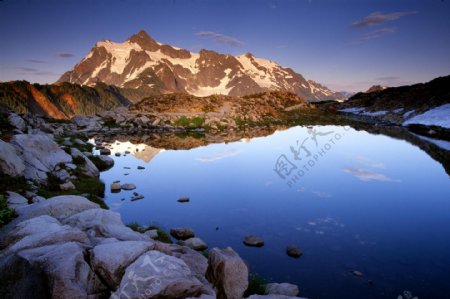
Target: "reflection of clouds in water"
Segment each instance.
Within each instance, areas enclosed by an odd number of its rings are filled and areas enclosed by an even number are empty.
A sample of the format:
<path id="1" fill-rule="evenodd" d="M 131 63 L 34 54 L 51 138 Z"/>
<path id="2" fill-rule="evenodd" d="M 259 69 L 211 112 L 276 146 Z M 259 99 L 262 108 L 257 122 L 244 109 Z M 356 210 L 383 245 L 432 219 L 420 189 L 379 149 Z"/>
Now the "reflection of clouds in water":
<path id="1" fill-rule="evenodd" d="M 312 193 L 318 197 L 321 198 L 328 198 L 332 197 L 332 194 L 328 192 L 322 191 L 313 191 Z"/>
<path id="2" fill-rule="evenodd" d="M 358 168 L 346 167 L 348 168 L 344 168 L 344 171 L 351 174 L 357 178 L 362 181 L 374 181 L 393 182 L 400 182 L 400 180 L 394 179 L 388 177 L 383 174 L 371 171 L 366 169 Z"/>
<path id="3" fill-rule="evenodd" d="M 317 235 L 324 235 L 327 233 L 332 233 L 336 231 L 336 230 L 344 227 L 346 226 L 335 219 L 330 217 L 325 217 L 327 218 L 318 218 L 312 221 L 308 221 L 306 225 L 304 226 L 300 226 L 295 228 L 296 230 L 308 233 L 312 232 L 313 233 Z"/>
<path id="4" fill-rule="evenodd" d="M 219 152 L 211 156 L 196 158 L 196 160 L 203 162 L 212 162 L 239 155 L 240 153 L 240 151 L 235 149 L 231 149 Z"/>
<path id="5" fill-rule="evenodd" d="M 356 156 L 355 159 L 359 163 L 369 167 L 374 168 L 385 169 L 386 167 L 384 163 L 379 162 L 375 162 L 365 157 L 361 156 Z"/>
<path id="6" fill-rule="evenodd" d="M 360 245 L 364 246 L 368 245 L 369 246 L 376 245 L 376 242 L 375 241 L 371 241 L 363 240 L 359 234 L 355 234 L 357 235 L 354 235 L 354 237 Z"/>

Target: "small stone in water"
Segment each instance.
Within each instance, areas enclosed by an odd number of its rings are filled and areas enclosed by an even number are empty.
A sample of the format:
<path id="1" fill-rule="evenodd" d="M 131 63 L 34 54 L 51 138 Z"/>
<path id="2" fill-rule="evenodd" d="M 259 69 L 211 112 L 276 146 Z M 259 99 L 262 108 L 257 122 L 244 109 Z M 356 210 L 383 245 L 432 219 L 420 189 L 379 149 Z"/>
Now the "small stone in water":
<path id="1" fill-rule="evenodd" d="M 363 273 L 359 271 L 355 270 L 354 271 L 353 269 L 352 274 L 356 276 L 361 277 L 363 276 Z"/>
<path id="2" fill-rule="evenodd" d="M 184 198 L 179 198 L 177 201 L 181 203 L 185 203 L 190 201 L 190 198 L 186 197 L 182 197 Z"/>
<path id="3" fill-rule="evenodd" d="M 145 169 L 145 167 L 141 166 L 137 166 L 137 169 L 140 170 Z"/>

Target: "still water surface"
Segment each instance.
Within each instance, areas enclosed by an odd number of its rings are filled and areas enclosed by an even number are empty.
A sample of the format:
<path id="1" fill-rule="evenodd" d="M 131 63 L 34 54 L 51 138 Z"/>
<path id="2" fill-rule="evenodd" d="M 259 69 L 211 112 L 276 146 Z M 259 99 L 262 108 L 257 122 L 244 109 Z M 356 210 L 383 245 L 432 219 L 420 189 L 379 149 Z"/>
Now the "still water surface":
<path id="1" fill-rule="evenodd" d="M 423 151 L 407 142 L 382 135 L 375 135 L 345 127 L 331 126 L 318 126 L 310 128 L 297 127 L 282 131 L 276 131 L 273 135 L 223 144 L 212 144 L 188 150 L 168 150 L 127 142 L 113 142 L 112 152 L 132 152 L 125 156 L 115 157 L 115 166 L 101 175 L 107 186 L 118 179 L 123 183 L 134 183 L 138 187 L 135 191 L 146 196 L 140 201 L 130 201 L 133 190 L 112 194 L 107 187 L 106 202 L 111 209 L 120 213 L 124 223 L 137 222 L 142 225 L 156 224 L 167 229 L 186 226 L 194 229 L 197 236 L 207 242 L 210 248 L 232 246 L 249 265 L 251 271 L 273 282 L 291 282 L 299 285 L 302 296 L 313 298 L 396 298 L 406 290 L 421 298 L 450 298 L 450 180 L 443 167 Z M 242 244 L 243 237 L 250 234 L 261 236 L 266 241 L 263 248 L 249 248 Z M 303 250 L 303 256 L 297 260 L 289 257 L 284 253 L 288 244 L 296 244 Z M 191 203 L 177 203 L 179 197 L 190 197 Z M 353 276 L 352 270 L 363 272 L 363 277 Z M 139 171 L 136 166 L 145 166 Z"/>

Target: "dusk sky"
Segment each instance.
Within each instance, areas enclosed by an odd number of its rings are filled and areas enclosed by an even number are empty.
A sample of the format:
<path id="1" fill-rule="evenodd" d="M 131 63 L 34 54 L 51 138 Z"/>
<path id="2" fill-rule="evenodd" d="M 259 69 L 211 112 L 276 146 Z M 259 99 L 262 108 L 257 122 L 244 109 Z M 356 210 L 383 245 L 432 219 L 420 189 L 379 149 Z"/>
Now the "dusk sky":
<path id="1" fill-rule="evenodd" d="M 272 60 L 336 91 L 362 91 L 375 84 L 394 86 L 428 81 L 436 77 L 450 74 L 450 0 L 363 0 L 345 1 L 329 0 L 267 1 L 263 0 L 231 1 L 206 1 L 192 0 L 156 1 L 120 0 L 85 1 L 1 0 L 0 5 L 0 81 L 21 80 L 42 83 L 51 83 L 81 60 L 99 40 L 106 39 L 121 42 L 142 29 L 157 41 L 197 52 L 203 48 L 234 55 L 250 52 L 256 56 Z"/>

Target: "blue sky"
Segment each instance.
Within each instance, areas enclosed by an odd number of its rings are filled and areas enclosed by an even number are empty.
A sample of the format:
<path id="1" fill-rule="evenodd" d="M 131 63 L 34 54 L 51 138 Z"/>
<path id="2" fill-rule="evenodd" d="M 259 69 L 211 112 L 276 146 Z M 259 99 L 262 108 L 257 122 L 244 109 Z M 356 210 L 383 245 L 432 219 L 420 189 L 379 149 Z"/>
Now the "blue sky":
<path id="1" fill-rule="evenodd" d="M 275 61 L 335 90 L 357 91 L 364 90 L 374 84 L 394 86 L 428 81 L 436 77 L 450 74 L 450 0 L 397 0 L 393 1 L 377 0 L 245 0 L 239 1 L 159 0 L 73 0 L 0 0 L 0 81 L 24 79 L 31 82 L 48 83 L 56 81 L 61 74 L 70 69 L 85 56 L 98 40 L 105 39 L 121 42 L 142 29 L 158 41 L 194 51 L 204 48 L 224 53 L 239 54 L 250 52 L 257 56 Z"/>

